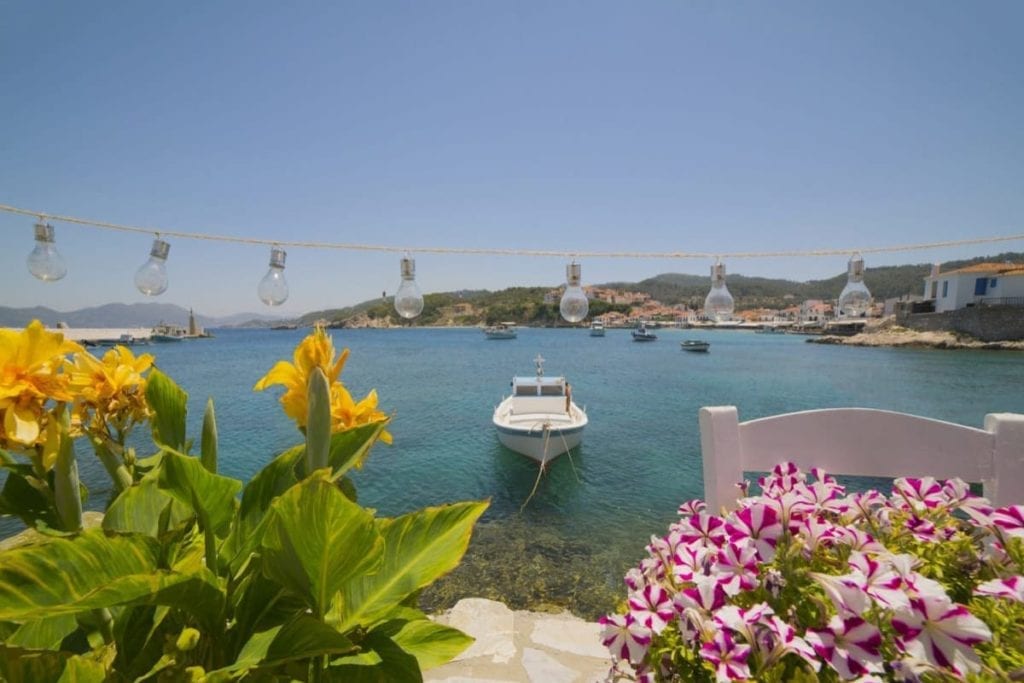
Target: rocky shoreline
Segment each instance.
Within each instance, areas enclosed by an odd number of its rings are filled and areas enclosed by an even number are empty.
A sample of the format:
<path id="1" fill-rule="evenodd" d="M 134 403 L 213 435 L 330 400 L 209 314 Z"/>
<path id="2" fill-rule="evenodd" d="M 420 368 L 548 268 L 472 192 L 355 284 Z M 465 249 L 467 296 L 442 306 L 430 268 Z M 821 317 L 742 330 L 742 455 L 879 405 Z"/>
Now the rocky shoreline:
<path id="1" fill-rule="evenodd" d="M 1024 341 L 1003 341 L 985 342 L 951 332 L 917 331 L 893 326 L 882 329 L 870 329 L 852 336 L 825 335 L 807 339 L 807 343 L 830 344 L 869 347 L 957 349 L 986 350 L 1001 350 L 1024 351 Z"/>

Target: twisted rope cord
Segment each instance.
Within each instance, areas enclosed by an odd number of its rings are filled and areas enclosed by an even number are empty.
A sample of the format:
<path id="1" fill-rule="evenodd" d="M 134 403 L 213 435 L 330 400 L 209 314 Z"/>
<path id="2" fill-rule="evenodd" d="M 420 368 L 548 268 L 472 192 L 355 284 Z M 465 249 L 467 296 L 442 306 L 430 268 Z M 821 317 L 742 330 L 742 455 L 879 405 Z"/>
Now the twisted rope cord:
<path id="1" fill-rule="evenodd" d="M 0 211 L 39 218 L 44 221 L 52 221 L 85 226 L 108 230 L 175 238 L 278 247 L 400 253 L 518 256 L 609 259 L 613 258 L 636 259 L 734 259 L 839 256 L 931 250 L 971 245 L 1018 241 L 1024 241 L 1024 234 L 975 238 L 911 244 L 870 247 L 771 251 L 715 252 L 670 251 L 666 252 L 571 251 L 526 249 L 454 247 L 404 247 L 367 244 L 251 238 L 208 233 L 175 231 L 158 228 L 128 225 L 31 210 L 0 203 Z"/>

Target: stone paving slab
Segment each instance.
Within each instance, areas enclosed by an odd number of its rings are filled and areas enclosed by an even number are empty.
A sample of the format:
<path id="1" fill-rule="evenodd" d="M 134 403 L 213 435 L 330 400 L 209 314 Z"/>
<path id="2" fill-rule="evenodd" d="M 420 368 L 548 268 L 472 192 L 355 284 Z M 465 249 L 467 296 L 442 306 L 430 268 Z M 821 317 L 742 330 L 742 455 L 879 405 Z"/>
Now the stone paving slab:
<path id="1" fill-rule="evenodd" d="M 455 627 L 476 638 L 476 642 L 452 662 L 424 673 L 425 683 L 600 683 L 605 680 L 611 663 L 607 650 L 599 643 L 599 624 L 587 622 L 568 613 L 556 615 L 511 610 L 501 603 L 477 598 L 461 600 L 451 611 L 432 617 L 438 622 Z"/>

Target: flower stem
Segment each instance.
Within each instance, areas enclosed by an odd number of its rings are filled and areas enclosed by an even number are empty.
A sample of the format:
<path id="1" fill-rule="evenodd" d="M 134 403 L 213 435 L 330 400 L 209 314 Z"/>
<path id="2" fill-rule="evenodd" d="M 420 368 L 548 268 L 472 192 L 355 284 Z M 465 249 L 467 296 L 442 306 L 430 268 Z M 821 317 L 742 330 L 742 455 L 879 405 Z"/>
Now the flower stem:
<path id="1" fill-rule="evenodd" d="M 74 452 L 73 441 L 68 432 L 69 418 L 66 412 L 61 416 L 60 433 L 60 441 L 57 457 L 54 468 L 54 492 L 56 508 L 61 525 L 65 531 L 78 531 L 82 529 L 82 504 L 79 485 L 78 467 Z"/>

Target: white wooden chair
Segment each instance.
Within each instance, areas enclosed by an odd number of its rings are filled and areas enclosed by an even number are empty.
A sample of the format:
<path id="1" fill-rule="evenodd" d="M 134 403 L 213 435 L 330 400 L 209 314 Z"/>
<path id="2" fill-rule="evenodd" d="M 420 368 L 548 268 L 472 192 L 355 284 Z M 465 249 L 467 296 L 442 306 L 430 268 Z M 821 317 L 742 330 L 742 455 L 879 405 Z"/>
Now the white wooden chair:
<path id="1" fill-rule="evenodd" d="M 982 485 L 985 496 L 996 506 L 1024 503 L 1024 415 L 1011 413 L 986 414 L 983 430 L 903 413 L 863 408 L 824 409 L 777 415 L 740 423 L 735 406 L 702 407 L 699 412 L 705 497 L 709 510 L 718 511 L 723 507 L 733 507 L 741 492 L 735 485 L 743 480 L 745 471 L 769 471 L 778 463 L 790 460 L 806 472 L 816 465 L 831 474 L 887 477 L 932 476 L 940 480 L 955 477 Z"/>

